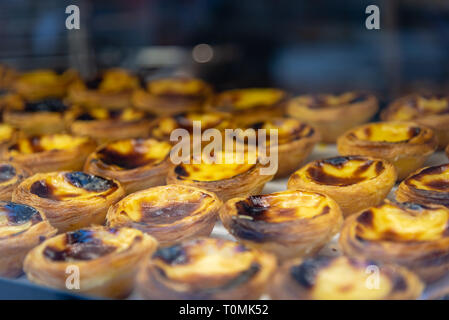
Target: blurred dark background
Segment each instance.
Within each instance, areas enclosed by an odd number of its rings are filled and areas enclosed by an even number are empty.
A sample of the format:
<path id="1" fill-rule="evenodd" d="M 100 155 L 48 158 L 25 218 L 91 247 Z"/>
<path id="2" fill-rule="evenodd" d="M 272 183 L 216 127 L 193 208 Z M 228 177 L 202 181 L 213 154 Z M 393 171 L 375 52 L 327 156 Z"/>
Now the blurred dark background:
<path id="1" fill-rule="evenodd" d="M 359 89 L 375 91 L 386 99 L 414 90 L 446 91 L 449 87 L 449 0 L 386 0 L 382 1 L 348 0 L 343 1 L 305 0 L 264 1 L 260 0 L 155 0 L 151 1 L 135 0 L 120 1 L 0 0 L 0 62 L 20 69 L 76 67 L 87 77 L 98 70 L 112 66 L 121 66 L 151 76 L 170 74 L 189 74 L 201 77 L 211 82 L 218 90 L 236 87 L 273 86 L 285 88 L 295 93 L 312 92 L 336 92 L 344 90 Z M 78 4 L 81 14 L 81 30 L 67 30 L 65 26 L 65 7 L 70 4 Z M 365 26 L 365 7 L 373 3 L 380 7 L 381 30 L 367 30 Z"/>

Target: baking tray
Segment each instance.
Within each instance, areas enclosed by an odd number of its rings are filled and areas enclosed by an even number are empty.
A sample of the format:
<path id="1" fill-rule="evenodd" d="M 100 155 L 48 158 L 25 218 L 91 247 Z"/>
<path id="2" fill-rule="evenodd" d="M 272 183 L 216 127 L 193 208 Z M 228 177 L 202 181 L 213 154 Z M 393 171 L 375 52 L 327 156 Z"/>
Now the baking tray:
<path id="1" fill-rule="evenodd" d="M 10 279 L 0 278 L 0 299 L 56 299 L 60 300 L 73 299 L 93 299 L 93 297 L 87 297 L 76 294 L 76 289 L 72 292 L 67 292 L 59 290 L 51 289 L 33 284 L 26 279 L 26 276 L 23 275 L 16 279 Z M 446 295 L 449 290 L 449 273 L 448 275 L 427 286 L 420 299 L 431 299 L 440 298 Z M 330 145 L 318 144 L 314 149 L 307 161 L 335 156 L 338 155 L 335 145 Z M 285 190 L 288 178 L 272 181 L 266 184 L 263 193 L 268 193 Z M 335 256 L 341 254 L 337 244 L 338 235 L 319 252 L 319 255 L 330 256 Z M 217 222 L 212 232 L 211 237 L 235 240 L 227 231 L 220 222 Z M 426 166 L 437 165 L 449 162 L 444 152 L 437 152 L 429 158 L 425 164 Z M 137 293 L 133 292 L 127 299 L 133 300 L 140 299 Z M 395 186 L 388 196 L 389 199 L 394 199 Z M 269 299 L 269 296 L 262 296 L 262 299 Z"/>

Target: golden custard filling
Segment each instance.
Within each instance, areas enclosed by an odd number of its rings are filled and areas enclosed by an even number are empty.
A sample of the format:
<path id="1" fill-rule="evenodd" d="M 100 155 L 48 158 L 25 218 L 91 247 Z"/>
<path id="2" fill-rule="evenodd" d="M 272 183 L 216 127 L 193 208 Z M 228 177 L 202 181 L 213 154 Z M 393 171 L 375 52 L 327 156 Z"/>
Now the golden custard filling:
<path id="1" fill-rule="evenodd" d="M 137 193 L 129 196 L 119 204 L 119 206 L 116 211 L 127 216 L 133 221 L 143 223 L 162 225 L 168 225 L 186 217 L 192 217 L 202 213 L 216 203 L 216 200 L 212 196 L 197 189 L 171 185 L 172 186 L 165 186 L 149 189 L 144 192 Z"/>
<path id="2" fill-rule="evenodd" d="M 406 142 L 419 135 L 422 130 L 418 127 L 408 125 L 410 124 L 400 123 L 373 123 L 369 125 L 359 129 L 353 131 L 353 134 L 360 140 L 376 142 L 389 142 L 393 143 L 400 142 Z"/>
<path id="3" fill-rule="evenodd" d="M 76 120 L 79 121 L 112 120 L 118 120 L 128 122 L 138 121 L 147 117 L 146 113 L 142 111 L 131 108 L 126 108 L 122 110 L 118 111 L 114 111 L 102 108 L 91 108 L 93 109 L 86 110 L 78 115 L 77 114 Z"/>
<path id="4" fill-rule="evenodd" d="M 210 277 L 216 277 L 221 282 L 227 282 L 232 278 L 252 268 L 257 262 L 254 252 L 241 245 L 234 242 L 216 239 L 200 239 L 166 248 L 159 249 L 153 257 L 153 262 L 159 269 L 163 270 L 167 278 L 174 281 L 198 283 L 205 287 L 208 281 L 211 281 Z"/>
<path id="5" fill-rule="evenodd" d="M 120 253 L 130 248 L 135 241 L 141 241 L 143 238 L 143 233 L 138 230 L 127 228 L 114 229 L 114 228 L 90 228 L 65 233 L 47 241 L 47 245 L 43 250 L 43 256 L 50 261 L 58 262 L 87 261 L 97 259 L 112 253 Z"/>
<path id="6" fill-rule="evenodd" d="M 314 285 L 311 291 L 311 295 L 314 299 L 323 300 L 331 299 L 352 300 L 361 298 L 370 300 L 373 299 L 381 299 L 387 296 L 393 289 L 392 279 L 381 271 L 378 275 L 378 287 L 374 288 L 368 285 L 368 279 L 371 274 L 366 272 L 368 265 L 354 262 L 345 258 L 338 258 L 331 261 L 331 264 L 319 269 L 316 275 Z"/>
<path id="7" fill-rule="evenodd" d="M 108 144 L 96 152 L 96 157 L 104 164 L 112 167 L 118 170 L 130 170 L 148 165 L 156 166 L 168 157 L 172 146 L 167 142 L 159 141 L 152 139 L 129 139 L 127 140 L 121 140 L 114 142 Z"/>
<path id="8" fill-rule="evenodd" d="M 27 205 L 11 202 L 0 202 L 0 238 L 11 236 L 25 231 L 33 225 L 42 221 L 43 220 L 39 212 L 35 209 Z"/>
<path id="9" fill-rule="evenodd" d="M 312 162 L 296 172 L 295 175 L 301 177 L 303 180 L 315 182 L 319 184 L 339 186 L 346 186 L 373 179 L 379 176 L 385 169 L 385 167 L 382 161 L 370 159 L 358 156 L 341 156 Z"/>
<path id="10" fill-rule="evenodd" d="M 418 173 L 405 180 L 405 183 L 410 186 L 420 190 L 434 191 L 439 192 L 449 193 L 449 165 L 443 165 L 439 166 L 426 168 L 422 170 Z"/>
<path id="11" fill-rule="evenodd" d="M 179 179 L 199 181 L 216 181 L 229 179 L 249 171 L 255 167 L 257 162 L 257 154 L 252 152 L 245 152 L 245 154 L 240 156 L 238 152 L 217 152 L 217 154 L 212 157 L 203 157 L 200 164 L 196 164 L 192 163 L 188 164 L 180 164 L 175 167 L 175 172 Z"/>
<path id="12" fill-rule="evenodd" d="M 410 120 L 415 119 L 421 115 L 431 115 L 444 113 L 449 110 L 449 97 L 427 96 L 414 96 L 407 99 L 403 103 L 395 105 L 392 111 L 392 118 L 396 120 Z"/>
<path id="13" fill-rule="evenodd" d="M 44 175 L 45 179 L 38 180 L 32 183 L 30 187 L 30 192 L 42 198 L 61 201 L 76 199 L 79 200 L 87 200 L 93 198 L 105 197 L 109 194 L 115 191 L 118 187 L 116 183 L 112 180 L 82 172 L 57 172 Z"/>
<path id="14" fill-rule="evenodd" d="M 396 204 L 387 202 L 378 206 L 365 211 L 358 216 L 356 230 L 357 236 L 363 239 L 376 241 L 380 240 L 401 242 L 416 241 L 431 241 L 440 239 L 446 236 L 449 217 L 449 210 L 442 208 L 431 208 L 415 204 Z"/>
<path id="15" fill-rule="evenodd" d="M 277 89 L 265 88 L 252 88 L 248 89 L 242 89 L 232 90 L 222 93 L 220 97 L 221 102 L 227 103 L 231 105 L 236 109 L 247 109 L 255 107 L 266 106 L 270 106 L 275 104 L 279 102 L 284 98 L 285 94 L 283 91 Z"/>
<path id="16" fill-rule="evenodd" d="M 7 124 L 3 123 L 1 123 L 0 126 L 0 142 L 6 142 L 11 139 L 14 131 L 14 128 Z"/>
<path id="17" fill-rule="evenodd" d="M 0 186 L 9 185 L 16 183 L 19 178 L 17 174 L 16 168 L 11 164 L 7 163 L 0 163 Z"/>
<path id="18" fill-rule="evenodd" d="M 259 195 L 251 196 L 234 204 L 236 211 L 232 213 L 238 218 L 253 221 L 264 221 L 270 223 L 280 223 L 297 220 L 314 218 L 327 213 L 331 210 L 328 198 L 320 194 L 312 192 L 291 190 L 264 195 Z"/>
<path id="19" fill-rule="evenodd" d="M 99 85 L 98 90 L 102 92 L 109 93 L 115 93 L 137 89 L 139 86 L 139 80 L 134 76 L 124 70 L 118 69 L 112 69 L 105 72 Z"/>
<path id="20" fill-rule="evenodd" d="M 53 150 L 71 150 L 77 148 L 90 140 L 86 137 L 75 136 L 67 134 L 52 134 L 50 135 L 45 135 L 19 139 L 16 144 L 12 146 L 9 150 L 11 155 L 24 154 L 31 154 L 35 153 L 48 151 Z"/>
<path id="21" fill-rule="evenodd" d="M 147 85 L 147 89 L 151 94 L 158 95 L 196 95 L 201 94 L 205 87 L 205 83 L 201 79 L 183 78 L 176 79 L 174 78 L 168 78 L 166 79 L 160 79 L 151 81 Z"/>

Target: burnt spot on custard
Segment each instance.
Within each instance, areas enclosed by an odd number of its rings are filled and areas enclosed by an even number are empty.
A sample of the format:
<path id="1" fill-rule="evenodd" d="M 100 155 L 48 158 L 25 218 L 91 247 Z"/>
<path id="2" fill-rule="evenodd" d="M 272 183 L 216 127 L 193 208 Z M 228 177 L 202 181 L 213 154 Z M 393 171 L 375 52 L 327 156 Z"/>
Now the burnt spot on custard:
<path id="1" fill-rule="evenodd" d="M 125 121 L 122 117 L 123 116 L 124 110 L 108 110 L 107 118 L 106 119 L 95 117 L 95 115 L 87 110 L 77 115 L 75 119 L 77 121 L 99 121 L 108 120 Z M 148 115 L 144 114 L 142 118 L 150 117 Z M 126 120 L 127 123 L 128 122 L 132 122 L 136 120 Z"/>
<path id="2" fill-rule="evenodd" d="M 318 258 L 304 260 L 301 264 L 292 266 L 289 271 L 292 279 L 293 279 L 301 286 L 308 289 L 312 288 L 315 284 L 316 278 L 318 273 L 320 269 L 326 266 L 330 263 L 331 259 L 324 257 L 316 257 Z"/>
<path id="3" fill-rule="evenodd" d="M 20 225 L 26 223 L 30 221 L 34 224 L 42 221 L 43 220 L 38 210 L 28 205 L 11 202 L 0 202 L 1 207 L 0 211 L 6 213 L 7 220 L 9 225 Z"/>
<path id="4" fill-rule="evenodd" d="M 168 247 L 158 249 L 153 255 L 153 259 L 159 259 L 163 261 L 165 263 L 171 265 L 178 265 L 187 264 L 189 261 L 187 253 L 182 245 L 178 244 L 179 245 L 175 245 Z"/>
<path id="5" fill-rule="evenodd" d="M 65 174 L 65 178 L 69 183 L 78 188 L 82 188 L 88 191 L 99 192 L 103 192 L 108 190 L 112 188 L 117 188 L 117 185 L 111 180 L 98 176 L 81 172 L 70 172 Z"/>
<path id="6" fill-rule="evenodd" d="M 441 178 L 435 178 L 430 181 L 424 182 L 421 180 L 427 175 L 438 175 L 444 173 L 448 169 L 448 165 L 443 165 L 439 166 L 429 167 L 422 170 L 418 173 L 411 177 L 406 179 L 403 183 L 406 184 L 417 197 L 422 198 L 422 201 L 426 202 L 430 202 L 447 206 L 449 205 L 449 182 Z M 431 188 L 430 190 L 426 189 L 422 189 L 414 185 L 412 181 L 420 181 L 422 184 Z"/>
<path id="7" fill-rule="evenodd" d="M 373 224 L 374 215 L 372 211 L 370 210 L 366 210 L 357 217 L 357 222 L 365 226 L 371 227 Z"/>
<path id="8" fill-rule="evenodd" d="M 137 168 L 154 163 L 160 159 L 145 158 L 145 154 L 138 151 L 144 148 L 142 139 L 136 139 L 134 144 L 133 151 L 126 153 L 122 153 L 115 150 L 111 148 L 105 147 L 101 149 L 97 152 L 98 158 L 103 163 L 110 166 L 114 165 L 124 169 L 129 170 Z"/>
<path id="9" fill-rule="evenodd" d="M 16 176 L 16 170 L 12 165 L 8 164 L 1 164 L 0 167 L 0 183 L 8 181 L 14 177 Z"/>
<path id="10" fill-rule="evenodd" d="M 259 196 L 251 196 L 244 200 L 238 201 L 235 205 L 238 215 L 250 216 L 253 220 L 257 221 L 260 220 L 264 220 L 263 216 L 269 208 L 269 205 L 263 196 Z"/>
<path id="11" fill-rule="evenodd" d="M 189 175 L 189 174 L 186 170 L 182 164 L 175 166 L 174 172 L 180 177 L 188 177 Z"/>
<path id="12" fill-rule="evenodd" d="M 362 176 L 362 175 L 374 165 L 374 169 L 377 176 L 385 170 L 385 168 L 382 162 L 378 161 L 365 159 L 361 157 L 353 156 L 347 156 L 345 157 L 336 157 L 328 159 L 316 161 L 313 165 L 309 166 L 306 171 L 309 177 L 315 181 L 321 184 L 341 186 L 346 186 L 358 183 L 368 179 Z M 330 165 L 339 169 L 343 169 L 346 163 L 353 160 L 365 162 L 361 163 L 356 170 L 352 173 L 350 177 L 342 177 L 333 175 L 326 173 L 324 169 L 325 165 Z"/>
<path id="13" fill-rule="evenodd" d="M 168 224 L 173 223 L 186 217 L 192 215 L 201 205 L 201 201 L 206 197 L 211 197 L 208 195 L 202 194 L 199 200 L 195 201 L 170 203 L 167 207 L 160 207 L 154 206 L 150 203 L 142 201 L 141 206 L 142 217 L 138 223 L 145 224 Z"/>
<path id="14" fill-rule="evenodd" d="M 97 77 L 91 79 L 85 82 L 85 84 L 86 88 L 90 90 L 94 90 L 98 89 L 102 81 L 102 77 L 101 76 L 97 76 Z"/>
<path id="15" fill-rule="evenodd" d="M 369 96 L 367 93 L 355 93 L 353 97 L 351 99 L 347 100 L 340 99 L 340 102 L 337 104 L 330 104 L 328 101 L 328 96 L 324 95 L 312 95 L 311 97 L 311 101 L 307 104 L 308 108 L 313 109 L 320 109 L 330 107 L 341 106 L 350 104 L 354 104 L 363 102 L 367 100 Z"/>
<path id="16" fill-rule="evenodd" d="M 33 153 L 37 153 L 47 151 L 42 147 L 41 142 L 41 137 L 39 136 L 32 136 L 27 138 L 29 142 Z M 18 151 L 20 151 L 19 144 L 13 144 L 7 149 L 11 151 L 13 150 Z"/>
<path id="17" fill-rule="evenodd" d="M 62 113 L 68 110 L 68 106 L 65 104 L 59 99 L 44 99 L 39 101 L 31 102 L 27 102 L 24 107 L 23 111 L 32 113 L 39 112 L 47 112 Z"/>
<path id="18" fill-rule="evenodd" d="M 291 141 L 298 140 L 298 139 L 311 137 L 315 132 L 313 128 L 304 123 L 300 123 L 296 126 L 286 134 L 280 135 L 278 137 L 278 143 L 285 143 Z M 255 130 L 256 140 L 256 146 L 260 140 L 259 137 L 259 129 L 263 129 L 265 122 L 256 122 L 249 125 L 248 124 L 248 128 Z M 284 122 L 283 119 L 274 119 L 272 122 L 273 125 L 279 128 L 283 126 Z M 265 138 L 267 142 L 270 141 L 270 130 L 272 129 L 267 129 L 266 132 L 268 134 Z M 246 142 L 243 140 L 248 140 L 247 137 L 236 137 L 241 142 Z"/>
<path id="19" fill-rule="evenodd" d="M 41 198 L 44 198 L 56 200 L 60 198 L 54 195 L 54 188 L 53 186 L 48 184 L 44 181 L 42 180 L 38 180 L 40 181 L 35 181 L 30 187 L 30 191 L 31 193 L 36 195 Z"/>
<path id="20" fill-rule="evenodd" d="M 44 249 L 43 254 L 46 258 L 55 261 L 81 260 L 86 261 L 99 258 L 111 253 L 116 250 L 116 246 L 106 245 L 104 244 L 101 239 L 95 237 L 95 232 L 88 230 L 83 229 L 72 232 L 68 232 L 66 235 L 64 248 L 60 249 L 50 245 Z"/>

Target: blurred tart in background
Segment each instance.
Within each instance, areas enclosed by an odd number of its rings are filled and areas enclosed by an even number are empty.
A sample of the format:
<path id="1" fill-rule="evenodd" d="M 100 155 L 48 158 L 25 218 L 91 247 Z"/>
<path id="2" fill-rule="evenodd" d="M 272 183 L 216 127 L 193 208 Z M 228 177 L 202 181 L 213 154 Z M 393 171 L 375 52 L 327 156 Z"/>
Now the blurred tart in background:
<path id="1" fill-rule="evenodd" d="M 146 83 L 146 87 L 135 91 L 132 98 L 133 105 L 138 108 L 155 114 L 160 116 L 164 116 L 176 114 L 184 112 L 197 112 L 203 110 L 204 106 L 209 102 L 213 95 L 213 91 L 210 85 L 200 79 L 195 78 L 173 77 L 171 78 L 164 78 L 152 80 Z"/>
<path id="2" fill-rule="evenodd" d="M 17 140 L 20 135 L 20 132 L 15 128 L 8 124 L 4 123 L 0 123 L 0 153 L 7 149 L 10 146 L 16 143 Z"/>
<path id="3" fill-rule="evenodd" d="M 141 296 L 145 299 L 210 300 L 245 299 L 258 299 L 264 292 L 269 281 L 276 267 L 276 260 L 274 256 L 245 246 L 229 240 L 205 238 L 186 241 L 169 247 L 162 248 L 155 252 L 153 256 L 144 263 L 137 277 L 137 288 Z"/>
<path id="4" fill-rule="evenodd" d="M 392 102 L 381 114 L 381 119 L 385 121 L 412 121 L 431 128 L 435 133 L 438 139 L 440 149 L 444 149 L 449 143 L 449 95 L 444 96 L 440 95 L 425 95 L 413 94 L 398 99 Z"/>
<path id="5" fill-rule="evenodd" d="M 270 298 L 281 300 L 409 300 L 419 298 L 425 286 L 416 275 L 405 268 L 394 265 L 382 264 L 363 259 L 358 259 L 341 256 L 339 257 L 318 257 L 303 260 L 299 259 L 291 261 L 283 265 L 277 270 L 270 288 Z"/>
<path id="6" fill-rule="evenodd" d="M 0 201 L 11 201 L 12 194 L 16 187 L 26 178 L 32 173 L 26 168 L 14 163 L 8 162 L 0 162 Z"/>
<path id="7" fill-rule="evenodd" d="M 441 205 L 421 204 L 409 202 L 399 203 L 386 200 L 381 204 L 361 212 L 346 219 L 339 240 L 341 248 L 346 255 L 357 257 L 361 256 L 378 261 L 402 265 L 415 272 L 421 279 L 430 282 L 435 280 L 446 274 L 449 269 L 449 209 Z"/>
<path id="8" fill-rule="evenodd" d="M 361 155 L 374 157 L 389 160 L 395 167 L 397 172 L 398 180 L 404 179 L 412 172 L 421 167 L 429 156 L 437 150 L 438 142 L 433 130 L 413 122 L 380 122 L 378 123 L 370 123 L 351 129 L 338 138 L 337 144 L 338 152 L 343 155 Z"/>
<path id="9" fill-rule="evenodd" d="M 386 197 L 394 185 L 397 177 L 395 168 L 391 163 L 385 160 L 364 156 L 338 156 L 336 157 L 314 161 L 309 163 L 291 175 L 288 181 L 288 189 L 299 189 L 312 191 L 328 195 L 338 203 L 345 217 L 349 215 L 378 204 Z"/>
<path id="10" fill-rule="evenodd" d="M 129 295 L 133 289 L 136 273 L 142 261 L 156 250 L 157 244 L 156 240 L 138 230 L 128 228 L 114 229 L 97 226 L 83 229 L 58 235 L 45 241 L 31 251 L 27 256 L 24 263 L 24 270 L 29 280 L 39 285 L 65 290 L 74 289 L 67 286 L 69 274 L 75 274 L 74 266 L 78 268 L 79 286 L 76 291 L 87 295 L 111 298 L 123 298 Z"/>
<path id="11" fill-rule="evenodd" d="M 329 143 L 335 143 L 338 136 L 339 136 L 349 129 L 368 121 L 374 116 L 378 109 L 378 103 L 377 99 L 374 95 L 360 92 L 347 92 L 337 95 L 328 94 L 306 95 L 299 96 L 289 100 L 287 108 L 287 114 L 291 117 L 298 119 L 311 125 L 320 132 L 322 142 Z"/>
<path id="12" fill-rule="evenodd" d="M 213 229 L 218 216 L 218 211 L 222 203 L 215 194 L 195 187 L 179 185 L 167 185 L 146 189 L 129 195 L 114 205 L 110 207 L 107 216 L 107 225 L 111 227 L 130 227 L 138 229 L 151 235 L 157 239 L 161 246 L 166 246 L 202 236 L 209 236 Z"/>
<path id="13" fill-rule="evenodd" d="M 225 228 L 240 242 L 250 247 L 266 251 L 274 254 L 282 261 L 296 257 L 310 256 L 316 253 L 338 233 L 343 223 L 343 216 L 337 203 L 329 197 L 318 193 L 298 190 L 289 190 L 263 195 L 255 195 L 244 198 L 235 198 L 228 200 L 220 210 L 220 218 Z"/>
<path id="14" fill-rule="evenodd" d="M 100 147 L 88 157 L 84 166 L 84 171 L 93 174 L 115 179 L 120 182 L 127 194 L 140 190 L 164 184 L 171 162 L 169 157 L 171 146 L 168 142 L 160 141 L 150 138 L 147 139 L 138 138 L 132 139 L 120 140 L 106 144 Z"/>

